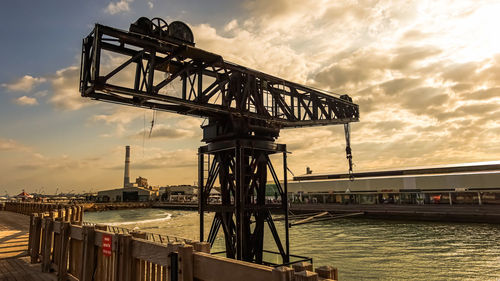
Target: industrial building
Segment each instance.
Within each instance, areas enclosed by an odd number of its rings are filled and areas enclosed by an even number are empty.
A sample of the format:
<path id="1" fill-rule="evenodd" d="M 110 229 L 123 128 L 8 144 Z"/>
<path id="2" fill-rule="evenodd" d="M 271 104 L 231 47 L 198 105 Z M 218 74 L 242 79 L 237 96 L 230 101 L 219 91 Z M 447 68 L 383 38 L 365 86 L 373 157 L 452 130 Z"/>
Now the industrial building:
<path id="1" fill-rule="evenodd" d="M 124 182 L 122 188 L 111 189 L 107 190 L 99 191 L 97 196 L 97 200 L 101 202 L 127 202 L 148 201 L 152 201 L 159 200 L 160 196 L 159 187 L 155 187 L 149 186 L 146 178 L 140 177 L 136 178 L 135 184 L 130 182 L 130 146 L 126 146 L 125 160 L 124 175 Z"/>
<path id="2" fill-rule="evenodd" d="M 330 203 L 353 204 L 500 204 L 500 161 L 440 166 L 411 168 L 406 169 L 362 172 L 354 174 L 354 180 L 350 180 L 350 174 L 310 174 L 294 177 L 294 180 L 288 183 L 289 198 L 294 203 Z"/>
<path id="3" fill-rule="evenodd" d="M 178 185 L 174 186 L 168 186 L 160 188 L 161 199 L 162 201 L 177 202 L 189 202 L 197 200 L 197 187 L 189 185 Z"/>
<path id="4" fill-rule="evenodd" d="M 149 201 L 153 201 L 159 198 L 159 191 L 141 187 L 124 187 L 126 188 L 111 189 L 98 192 L 98 202 L 133 202 L 142 201 L 140 202 Z"/>

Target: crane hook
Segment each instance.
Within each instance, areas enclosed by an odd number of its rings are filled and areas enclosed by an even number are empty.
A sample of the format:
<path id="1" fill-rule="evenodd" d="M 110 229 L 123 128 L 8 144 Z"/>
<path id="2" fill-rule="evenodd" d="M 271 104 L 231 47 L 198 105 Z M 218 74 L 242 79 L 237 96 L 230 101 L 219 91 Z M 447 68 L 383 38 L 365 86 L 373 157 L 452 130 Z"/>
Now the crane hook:
<path id="1" fill-rule="evenodd" d="M 354 181 L 354 177 L 353 168 L 354 165 L 352 161 L 352 152 L 350 144 L 350 125 L 351 124 L 348 123 L 344 124 L 344 128 L 346 141 L 346 157 L 348 161 L 349 169 L 349 179 L 352 181 Z"/>

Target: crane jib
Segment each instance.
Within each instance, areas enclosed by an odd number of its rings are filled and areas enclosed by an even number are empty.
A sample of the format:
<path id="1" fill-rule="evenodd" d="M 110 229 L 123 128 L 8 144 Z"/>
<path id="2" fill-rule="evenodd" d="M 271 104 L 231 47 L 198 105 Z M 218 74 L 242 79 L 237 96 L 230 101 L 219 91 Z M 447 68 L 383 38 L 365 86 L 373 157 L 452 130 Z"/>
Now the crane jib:
<path id="1" fill-rule="evenodd" d="M 157 109 L 195 116 L 225 118 L 229 115 L 240 117 L 260 126 L 281 128 L 341 124 L 359 121 L 359 108 L 347 95 L 337 96 L 226 61 L 219 55 L 165 38 L 161 39 L 145 35 L 96 24 L 92 33 L 84 39 L 82 51 L 82 68 L 80 78 L 80 89 L 83 96 L 111 102 Z"/>

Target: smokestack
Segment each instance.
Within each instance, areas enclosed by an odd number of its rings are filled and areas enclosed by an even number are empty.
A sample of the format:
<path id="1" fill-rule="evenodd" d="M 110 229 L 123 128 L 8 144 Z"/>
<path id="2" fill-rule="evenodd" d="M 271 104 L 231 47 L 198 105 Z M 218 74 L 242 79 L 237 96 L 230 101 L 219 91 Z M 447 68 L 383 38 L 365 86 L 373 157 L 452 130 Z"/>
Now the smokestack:
<path id="1" fill-rule="evenodd" d="M 126 146 L 125 164 L 124 177 L 124 188 L 129 186 L 130 182 L 129 172 L 130 160 L 130 146 Z"/>

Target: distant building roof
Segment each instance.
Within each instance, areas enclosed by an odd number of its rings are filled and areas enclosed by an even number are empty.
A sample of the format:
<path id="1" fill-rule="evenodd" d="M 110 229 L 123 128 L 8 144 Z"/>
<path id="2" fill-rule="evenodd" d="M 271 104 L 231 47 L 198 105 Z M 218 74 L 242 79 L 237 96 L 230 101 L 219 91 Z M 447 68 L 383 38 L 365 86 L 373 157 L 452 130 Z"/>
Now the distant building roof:
<path id="1" fill-rule="evenodd" d="M 15 197 L 17 197 L 32 198 L 33 196 L 29 194 L 24 191 L 22 192 Z"/>
<path id="2" fill-rule="evenodd" d="M 358 172 L 353 174 L 354 178 L 366 178 L 389 177 L 400 176 L 419 175 L 442 174 L 467 173 L 474 172 L 500 171 L 500 161 L 491 161 L 489 162 L 483 162 L 469 163 L 446 165 L 422 167 L 405 168 L 392 170 L 386 170 L 370 171 Z M 339 173 L 337 174 L 308 174 L 294 177 L 293 181 L 316 180 L 339 179 L 347 179 L 351 176 L 347 173 Z"/>

